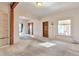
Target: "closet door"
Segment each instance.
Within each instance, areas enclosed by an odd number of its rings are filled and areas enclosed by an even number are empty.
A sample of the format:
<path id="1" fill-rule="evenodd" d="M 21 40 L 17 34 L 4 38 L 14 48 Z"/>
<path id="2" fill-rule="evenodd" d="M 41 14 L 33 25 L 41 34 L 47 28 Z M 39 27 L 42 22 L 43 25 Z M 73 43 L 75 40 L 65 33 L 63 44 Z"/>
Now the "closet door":
<path id="1" fill-rule="evenodd" d="M 0 12 L 0 46 L 3 46 L 8 44 L 8 15 Z"/>

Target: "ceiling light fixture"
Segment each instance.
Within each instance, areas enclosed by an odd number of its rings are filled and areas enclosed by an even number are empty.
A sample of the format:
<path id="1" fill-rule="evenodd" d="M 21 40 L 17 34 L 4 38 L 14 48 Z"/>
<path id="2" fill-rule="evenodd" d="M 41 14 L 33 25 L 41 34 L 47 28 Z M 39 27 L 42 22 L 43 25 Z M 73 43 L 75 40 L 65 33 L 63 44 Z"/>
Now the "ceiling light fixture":
<path id="1" fill-rule="evenodd" d="M 43 5 L 43 3 L 41 2 L 36 2 L 36 6 L 38 7 L 42 7 Z"/>

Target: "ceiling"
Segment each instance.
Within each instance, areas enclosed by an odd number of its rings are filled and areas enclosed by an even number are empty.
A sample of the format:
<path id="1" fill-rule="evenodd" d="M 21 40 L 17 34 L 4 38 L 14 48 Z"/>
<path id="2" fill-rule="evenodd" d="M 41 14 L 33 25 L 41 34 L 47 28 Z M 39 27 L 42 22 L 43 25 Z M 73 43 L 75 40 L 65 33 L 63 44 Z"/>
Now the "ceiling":
<path id="1" fill-rule="evenodd" d="M 74 3 L 70 2 L 45 2 L 43 3 L 43 7 L 36 7 L 35 2 L 20 2 L 17 6 L 16 8 L 19 10 L 16 12 L 22 13 L 26 13 L 37 18 L 41 18 L 51 14 L 52 13 L 54 13 L 61 10 L 64 10 L 76 7 L 79 7 L 79 3 L 72 2 Z"/>

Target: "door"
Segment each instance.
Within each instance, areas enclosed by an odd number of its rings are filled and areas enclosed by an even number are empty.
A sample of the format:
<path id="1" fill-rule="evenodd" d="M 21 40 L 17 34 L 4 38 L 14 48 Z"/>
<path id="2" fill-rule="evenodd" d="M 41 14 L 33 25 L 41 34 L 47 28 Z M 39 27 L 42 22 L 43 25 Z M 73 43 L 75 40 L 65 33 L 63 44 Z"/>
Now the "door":
<path id="1" fill-rule="evenodd" d="M 34 35 L 33 34 L 33 23 L 28 23 L 28 34 Z"/>
<path id="2" fill-rule="evenodd" d="M 48 20 L 47 22 L 43 22 L 43 37 L 48 37 Z"/>

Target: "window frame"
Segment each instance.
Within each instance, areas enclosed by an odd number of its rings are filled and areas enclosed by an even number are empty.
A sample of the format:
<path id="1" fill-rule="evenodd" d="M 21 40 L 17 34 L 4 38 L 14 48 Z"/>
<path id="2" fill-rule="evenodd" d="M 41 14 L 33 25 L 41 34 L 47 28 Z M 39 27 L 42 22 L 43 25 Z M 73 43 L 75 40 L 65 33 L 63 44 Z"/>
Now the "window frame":
<path id="1" fill-rule="evenodd" d="M 19 33 L 22 33 L 23 31 L 23 24 L 22 23 L 18 24 L 22 27 L 18 29 L 20 29 Z"/>
<path id="2" fill-rule="evenodd" d="M 67 36 L 71 37 L 72 35 L 72 20 L 69 18 L 65 19 L 61 19 L 57 21 L 57 31 L 57 35 L 62 36 Z M 58 28 L 59 22 L 58 24 L 59 21 L 63 21 L 64 20 L 70 20 L 71 21 L 71 25 L 70 23 L 71 27 L 70 32 L 71 30 L 70 35 L 60 34 L 59 35 Z"/>

